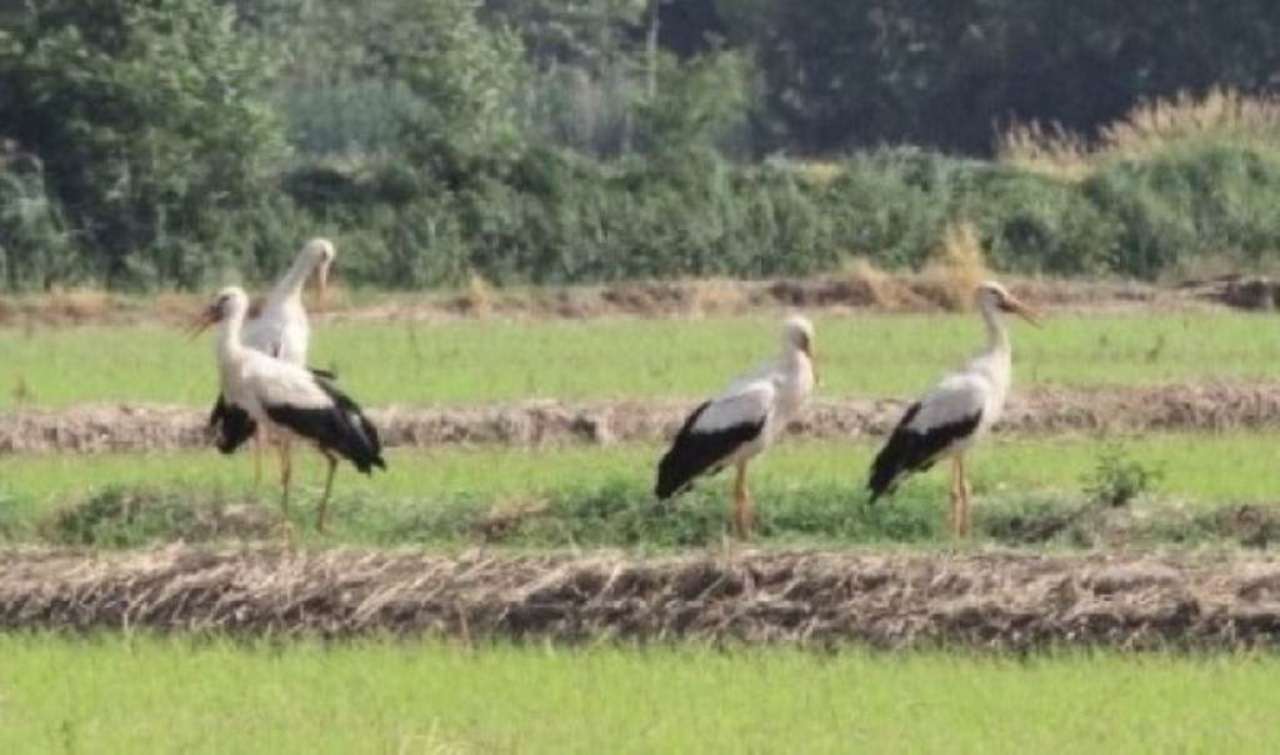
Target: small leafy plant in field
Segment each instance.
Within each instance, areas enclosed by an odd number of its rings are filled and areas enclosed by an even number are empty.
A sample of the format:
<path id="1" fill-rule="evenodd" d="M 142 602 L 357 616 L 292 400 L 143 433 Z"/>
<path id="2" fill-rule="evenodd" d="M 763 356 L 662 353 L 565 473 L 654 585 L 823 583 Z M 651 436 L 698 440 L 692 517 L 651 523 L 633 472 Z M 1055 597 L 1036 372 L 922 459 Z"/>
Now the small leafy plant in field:
<path id="1" fill-rule="evenodd" d="M 1163 470 L 1133 459 L 1127 450 L 1119 443 L 1108 443 L 1103 446 L 1093 470 L 1086 476 L 1084 490 L 1091 500 L 1101 506 L 1115 508 L 1124 507 L 1140 496 L 1151 491 L 1163 476 Z"/>

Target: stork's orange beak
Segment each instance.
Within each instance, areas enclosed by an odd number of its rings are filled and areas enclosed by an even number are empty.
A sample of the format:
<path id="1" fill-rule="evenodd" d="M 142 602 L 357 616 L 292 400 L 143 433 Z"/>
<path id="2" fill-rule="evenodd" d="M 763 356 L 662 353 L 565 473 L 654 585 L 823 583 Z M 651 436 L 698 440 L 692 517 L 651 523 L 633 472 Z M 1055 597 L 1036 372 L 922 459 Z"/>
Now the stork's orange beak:
<path id="1" fill-rule="evenodd" d="M 1042 327 L 1042 314 L 1011 296 L 1003 300 L 1002 307 L 1004 310 L 1018 315 L 1031 324 L 1036 327 Z"/>
<path id="2" fill-rule="evenodd" d="M 220 313 L 216 305 L 210 305 L 197 316 L 190 325 L 187 331 L 190 339 L 193 340 L 211 326 L 217 323 L 220 319 Z"/>

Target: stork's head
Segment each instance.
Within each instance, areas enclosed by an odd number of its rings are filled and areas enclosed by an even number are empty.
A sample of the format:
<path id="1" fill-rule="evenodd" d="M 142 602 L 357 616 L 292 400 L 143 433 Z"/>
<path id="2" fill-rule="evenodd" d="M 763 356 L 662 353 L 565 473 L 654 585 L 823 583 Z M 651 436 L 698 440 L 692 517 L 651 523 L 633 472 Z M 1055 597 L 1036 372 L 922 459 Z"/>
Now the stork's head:
<path id="1" fill-rule="evenodd" d="M 311 262 L 315 275 L 316 285 L 322 300 L 327 290 L 327 282 L 330 268 L 336 255 L 336 250 L 332 242 L 323 238 L 314 238 L 306 243 L 303 248 L 303 253 Z"/>
<path id="2" fill-rule="evenodd" d="M 983 310 L 989 312 L 999 311 L 1017 314 L 1032 324 L 1039 326 L 1039 314 L 1016 298 L 1001 284 L 992 280 L 984 282 L 978 286 L 976 296 L 979 307 Z"/>
<path id="3" fill-rule="evenodd" d="M 812 324 L 806 317 L 797 314 L 788 317 L 784 324 L 783 331 L 783 338 L 784 350 L 788 352 L 800 352 L 807 356 L 816 382 L 817 378 L 816 361 L 814 346 L 814 328 Z"/>
<path id="4" fill-rule="evenodd" d="M 813 352 L 814 329 L 811 322 L 802 315 L 793 315 L 784 322 L 783 335 L 784 345 L 789 348 L 799 350 L 812 358 Z"/>
<path id="5" fill-rule="evenodd" d="M 221 289 L 209 306 L 204 309 L 193 324 L 191 334 L 192 339 L 212 325 L 222 322 L 236 315 L 243 317 L 249 306 L 247 294 L 240 287 L 233 286 Z"/>

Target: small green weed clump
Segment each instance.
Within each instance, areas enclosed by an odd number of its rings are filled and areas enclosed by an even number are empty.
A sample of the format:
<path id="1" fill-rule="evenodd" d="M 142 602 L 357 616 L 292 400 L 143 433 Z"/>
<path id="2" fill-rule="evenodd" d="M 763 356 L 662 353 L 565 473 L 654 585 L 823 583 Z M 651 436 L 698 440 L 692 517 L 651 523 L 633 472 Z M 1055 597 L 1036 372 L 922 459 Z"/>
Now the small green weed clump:
<path id="1" fill-rule="evenodd" d="M 1098 505 L 1114 508 L 1124 507 L 1142 495 L 1151 491 L 1163 477 L 1163 471 L 1159 468 L 1133 459 L 1122 445 L 1115 443 L 1108 443 L 1100 450 L 1096 466 L 1085 479 L 1084 493 Z"/>

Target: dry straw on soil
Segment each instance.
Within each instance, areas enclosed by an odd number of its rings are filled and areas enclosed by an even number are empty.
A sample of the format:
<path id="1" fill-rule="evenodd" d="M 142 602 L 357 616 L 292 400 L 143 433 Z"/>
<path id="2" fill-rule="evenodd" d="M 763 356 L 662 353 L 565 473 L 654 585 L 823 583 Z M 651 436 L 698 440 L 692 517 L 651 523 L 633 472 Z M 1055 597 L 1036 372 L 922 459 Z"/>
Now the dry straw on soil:
<path id="1" fill-rule="evenodd" d="M 1013 395 L 996 432 L 1028 434 L 1256 429 L 1280 427 L 1280 388 L 1270 383 L 1196 383 L 1150 387 L 1094 389 L 1039 387 Z M 459 408 L 391 407 L 370 411 L 388 446 L 425 448 L 452 445 L 552 446 L 566 444 L 605 445 L 621 442 L 658 442 L 672 435 L 694 401 L 658 400 L 573 404 L 557 401 L 538 401 Z M 153 451 L 199 448 L 208 445 L 204 430 L 205 413 L 185 407 L 94 405 L 60 410 L 22 409 L 0 414 L 0 453 L 91 453 Z M 788 429 L 790 433 L 816 439 L 850 440 L 886 434 L 903 411 L 904 402 L 890 399 L 844 399 L 814 402 Z"/>
<path id="2" fill-rule="evenodd" d="M 1275 646 L 1280 638 L 1280 562 L 1262 558 L 1152 557 L 1105 554 L 1059 557 L 1007 553 L 942 555 L 752 552 L 645 559 L 617 555 L 512 557 L 475 553 L 458 557 L 359 551 L 296 552 L 268 549 L 214 552 L 174 545 L 166 550 L 105 556 L 38 550 L 0 552 L 0 626 L 10 629 L 131 629 L 341 637 L 368 633 L 423 634 L 462 638 L 543 638 L 573 642 L 595 639 L 830 644 L 857 642 L 892 648 L 945 645 L 1001 650 L 1073 645 L 1122 648 Z"/>
<path id="3" fill-rule="evenodd" d="M 973 272 L 981 269 L 981 257 L 969 252 L 977 242 L 972 230 L 962 225 L 953 227 L 939 245 L 938 259 L 924 273 L 891 273 L 877 270 L 864 261 L 851 261 L 848 272 L 808 278 L 743 281 L 723 279 L 625 283 L 557 288 L 496 288 L 477 277 L 461 292 L 403 297 L 388 293 L 378 305 L 355 304 L 351 295 L 338 287 L 322 302 L 314 298 L 307 303 L 318 322 L 355 321 L 444 320 L 481 317 L 518 318 L 584 318 L 619 316 L 655 317 L 747 314 L 787 307 L 857 309 L 891 312 L 927 312 L 970 305 L 972 285 L 982 279 Z M 183 328 L 207 302 L 203 296 L 168 293 L 145 299 L 80 292 L 0 299 L 0 327 L 40 328 L 99 324 L 165 323 Z M 1132 282 L 1099 281 L 1091 282 L 1037 278 L 1005 278 L 1005 282 L 1021 298 L 1033 305 L 1090 310 L 1109 309 L 1183 310 L 1198 303 L 1193 293 Z"/>

